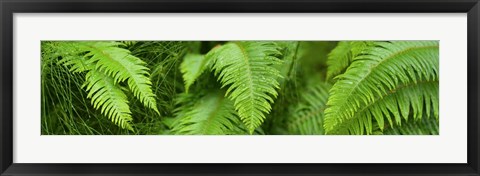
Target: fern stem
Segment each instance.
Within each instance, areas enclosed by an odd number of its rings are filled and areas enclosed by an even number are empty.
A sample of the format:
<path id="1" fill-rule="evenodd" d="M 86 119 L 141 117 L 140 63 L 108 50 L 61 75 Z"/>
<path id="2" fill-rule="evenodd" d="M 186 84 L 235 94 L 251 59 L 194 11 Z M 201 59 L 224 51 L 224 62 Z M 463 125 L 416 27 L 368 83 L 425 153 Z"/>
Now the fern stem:
<path id="1" fill-rule="evenodd" d="M 295 53 L 293 55 L 292 62 L 289 66 L 289 72 L 288 70 L 287 77 L 290 78 L 291 76 L 291 71 L 292 73 L 295 67 L 293 66 L 296 64 L 297 60 L 297 54 L 299 50 L 300 46 L 300 42 L 297 41 L 296 44 Z"/>

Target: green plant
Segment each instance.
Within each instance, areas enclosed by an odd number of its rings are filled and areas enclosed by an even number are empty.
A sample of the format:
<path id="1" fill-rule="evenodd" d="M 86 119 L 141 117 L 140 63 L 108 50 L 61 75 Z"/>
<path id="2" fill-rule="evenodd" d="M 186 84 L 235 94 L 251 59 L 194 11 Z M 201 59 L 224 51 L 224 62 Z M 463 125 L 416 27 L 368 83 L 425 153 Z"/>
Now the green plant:
<path id="1" fill-rule="evenodd" d="M 265 117 L 264 113 L 268 113 L 272 110 L 270 103 L 274 103 L 274 98 L 278 95 L 276 89 L 280 88 L 277 80 L 280 76 L 280 72 L 273 66 L 281 64 L 281 60 L 274 56 L 281 54 L 274 43 L 266 42 L 233 42 L 214 49 L 205 57 L 213 59 L 213 70 L 222 84 L 222 87 L 228 87 L 226 94 L 233 102 L 238 114 L 251 133 L 264 121 Z"/>
<path id="2" fill-rule="evenodd" d="M 185 42 L 163 41 L 158 42 L 142 41 L 95 42 L 45 41 L 42 45 L 42 134 L 201 134 L 211 135 L 232 134 L 299 134 L 303 135 L 346 134 L 439 134 L 438 83 L 439 78 L 438 41 L 351 41 L 329 42 L 267 41 L 237 41 Z M 119 129 L 107 124 L 104 119 L 110 119 Z"/>
<path id="3" fill-rule="evenodd" d="M 370 135 L 373 131 L 372 124 L 374 118 L 382 131 L 385 126 L 385 121 L 388 121 L 388 125 L 392 126 L 401 124 L 401 118 L 408 119 L 411 115 L 415 119 L 422 118 L 425 113 L 428 118 L 433 109 L 434 118 L 438 118 L 438 42 L 412 41 L 400 41 L 398 42 L 374 42 L 371 46 L 360 49 L 362 53 L 351 59 L 352 61 L 345 72 L 336 77 L 336 81 L 331 90 L 331 95 L 327 104 L 329 106 L 325 111 L 325 129 L 327 133 L 338 134 L 362 134 L 365 132 Z"/>
<path id="4" fill-rule="evenodd" d="M 328 98 L 328 91 L 332 85 L 324 82 L 317 82 L 308 87 L 306 91 L 302 92 L 301 96 L 301 100 L 299 104 L 295 106 L 289 119 L 289 122 L 287 122 L 290 133 L 297 134 L 302 134 L 306 135 L 309 134 L 313 134 L 320 135 L 325 133 L 323 126 L 324 115 L 324 111 L 326 107 L 326 103 Z"/>
<path id="5" fill-rule="evenodd" d="M 144 66 L 145 64 L 142 60 L 130 54 L 130 51 L 118 47 L 122 43 L 112 42 L 60 42 L 56 47 L 57 51 L 63 58 L 57 63 L 70 67 L 70 71 L 75 72 L 86 72 L 84 87 L 89 92 L 86 98 L 91 98 L 91 102 L 94 108 L 99 110 L 113 122 L 119 126 L 126 129 L 133 130 L 130 123 L 132 119 L 127 97 L 120 83 L 126 82 L 135 97 L 139 99 L 145 106 L 158 112 L 156 105 L 155 95 L 151 92 L 151 82 L 149 78 L 148 68 Z"/>
<path id="6" fill-rule="evenodd" d="M 174 125 L 173 126 L 172 132 L 176 134 L 205 134 L 209 135 L 222 134 L 235 134 L 244 131 L 239 118 L 234 108 L 232 101 L 224 97 L 224 92 L 214 90 L 203 95 L 191 95 L 189 94 L 181 95 L 177 102 L 181 104 L 176 115 L 177 117 Z"/>

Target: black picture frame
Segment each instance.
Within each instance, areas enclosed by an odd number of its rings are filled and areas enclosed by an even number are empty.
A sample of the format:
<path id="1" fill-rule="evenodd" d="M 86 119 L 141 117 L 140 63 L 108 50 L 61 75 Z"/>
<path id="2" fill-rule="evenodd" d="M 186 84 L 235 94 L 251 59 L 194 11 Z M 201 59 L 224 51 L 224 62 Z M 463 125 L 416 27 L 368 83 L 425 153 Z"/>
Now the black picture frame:
<path id="1" fill-rule="evenodd" d="M 479 0 L 334 0 L 172 0 L 30 0 L 0 0 L 1 16 L 1 36 L 0 83 L 1 87 L 0 98 L 0 175 L 340 175 L 479 175 L 479 120 L 479 71 L 479 13 L 480 7 Z M 393 12 L 404 13 L 408 12 L 431 13 L 443 12 L 448 13 L 467 13 L 468 27 L 468 147 L 468 162 L 461 164 L 388 164 L 384 163 L 368 164 L 258 164 L 254 163 L 244 164 L 114 164 L 38 164 L 34 163 L 26 164 L 13 163 L 13 101 L 13 94 L 15 90 L 13 86 L 13 13 L 57 13 L 59 12 L 70 13 L 126 13 L 199 12 L 231 12 L 248 13 L 252 12 L 261 13 L 286 12 L 311 13 L 350 13 L 354 12 L 385 13 Z"/>

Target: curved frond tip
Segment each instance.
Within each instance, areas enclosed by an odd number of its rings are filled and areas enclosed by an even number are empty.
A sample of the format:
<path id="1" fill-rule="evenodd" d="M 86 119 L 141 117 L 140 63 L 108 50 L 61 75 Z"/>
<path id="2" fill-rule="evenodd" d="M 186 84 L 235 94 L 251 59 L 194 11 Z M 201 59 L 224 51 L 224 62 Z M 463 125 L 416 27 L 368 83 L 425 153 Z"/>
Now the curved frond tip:
<path id="1" fill-rule="evenodd" d="M 196 54 L 187 54 L 184 58 L 184 59 L 180 66 L 180 71 L 182 72 L 184 81 L 185 83 L 185 89 L 188 94 L 189 88 L 208 66 L 209 64 L 209 57 L 205 57 L 204 55 Z"/>

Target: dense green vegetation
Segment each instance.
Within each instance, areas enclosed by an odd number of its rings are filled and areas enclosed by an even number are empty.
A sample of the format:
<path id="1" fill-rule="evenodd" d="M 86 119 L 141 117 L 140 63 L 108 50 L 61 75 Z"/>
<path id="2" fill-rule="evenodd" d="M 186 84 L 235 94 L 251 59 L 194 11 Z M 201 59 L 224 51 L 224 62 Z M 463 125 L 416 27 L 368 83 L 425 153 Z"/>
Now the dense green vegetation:
<path id="1" fill-rule="evenodd" d="M 300 134 L 305 135 L 343 135 L 347 134 L 434 135 L 439 134 L 439 45 L 437 41 L 350 41 L 330 42 L 288 41 L 116 41 L 42 41 L 42 52 L 42 135 L 132 135 L 136 134 L 153 135 L 191 134 L 244 135 Z"/>

